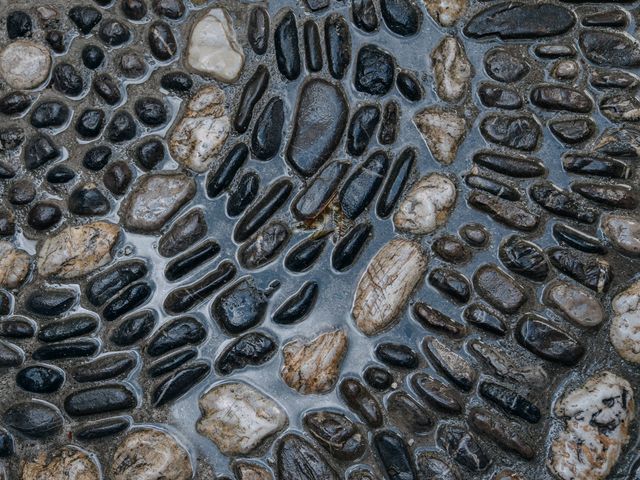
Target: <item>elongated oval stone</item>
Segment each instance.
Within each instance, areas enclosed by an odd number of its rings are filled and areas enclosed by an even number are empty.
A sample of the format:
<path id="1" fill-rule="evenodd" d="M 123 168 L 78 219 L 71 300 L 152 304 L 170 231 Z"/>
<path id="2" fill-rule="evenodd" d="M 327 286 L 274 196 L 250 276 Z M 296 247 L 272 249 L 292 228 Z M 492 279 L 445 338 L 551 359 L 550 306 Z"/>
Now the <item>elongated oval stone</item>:
<path id="1" fill-rule="evenodd" d="M 389 242 L 379 250 L 361 277 L 356 288 L 355 298 L 351 314 L 359 330 L 367 335 L 376 335 L 390 326 L 397 318 L 413 290 L 422 279 L 426 270 L 428 259 L 419 244 L 408 240 L 398 238 Z"/>
<path id="2" fill-rule="evenodd" d="M 546 360 L 553 361 L 564 365 L 571 366 L 575 365 L 581 358 L 585 351 L 583 345 L 576 339 L 558 327 L 549 323 L 541 316 L 534 314 L 526 314 L 519 322 L 515 334 L 516 338 L 520 344 L 535 354 Z"/>
<path id="3" fill-rule="evenodd" d="M 301 88 L 295 117 L 293 133 L 287 149 L 286 157 L 291 166 L 301 175 L 307 177 L 312 176 L 330 157 L 340 142 L 348 120 L 348 111 L 347 102 L 342 88 L 322 79 L 313 79 L 306 82 Z"/>

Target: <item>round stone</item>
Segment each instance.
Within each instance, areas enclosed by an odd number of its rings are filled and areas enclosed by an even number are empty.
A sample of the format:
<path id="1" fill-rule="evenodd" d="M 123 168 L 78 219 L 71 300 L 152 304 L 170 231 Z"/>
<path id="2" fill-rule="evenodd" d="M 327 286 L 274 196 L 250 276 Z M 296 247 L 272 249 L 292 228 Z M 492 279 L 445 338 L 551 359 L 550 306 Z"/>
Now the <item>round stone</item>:
<path id="1" fill-rule="evenodd" d="M 62 214 L 60 209 L 56 204 L 49 202 L 41 202 L 34 205 L 28 213 L 27 222 L 34 230 L 45 230 L 55 225 L 60 221 Z"/>
<path id="2" fill-rule="evenodd" d="M 19 90 L 36 88 L 42 84 L 48 77 L 51 66 L 51 57 L 48 50 L 43 46 L 35 42 L 27 40 L 18 40 L 8 45 L 0 54 L 0 73 L 9 86 Z"/>
<path id="3" fill-rule="evenodd" d="M 93 70 L 99 67 L 102 63 L 104 61 L 105 55 L 102 49 L 95 45 L 88 45 L 83 48 L 81 55 L 83 63 L 86 67 Z"/>

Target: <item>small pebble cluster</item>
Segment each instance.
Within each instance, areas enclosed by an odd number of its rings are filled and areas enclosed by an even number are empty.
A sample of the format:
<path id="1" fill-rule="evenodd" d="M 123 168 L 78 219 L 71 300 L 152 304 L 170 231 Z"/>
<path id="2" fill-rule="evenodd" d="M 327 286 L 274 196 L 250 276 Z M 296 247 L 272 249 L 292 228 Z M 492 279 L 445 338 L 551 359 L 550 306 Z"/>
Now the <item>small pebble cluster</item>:
<path id="1" fill-rule="evenodd" d="M 640 130 L 638 7 L 634 1 L 322 0 L 217 3 L 204 0 L 15 0 L 0 8 L 0 480 L 339 480 L 535 480 L 640 479 L 635 398 L 640 380 L 640 237 L 639 192 Z"/>

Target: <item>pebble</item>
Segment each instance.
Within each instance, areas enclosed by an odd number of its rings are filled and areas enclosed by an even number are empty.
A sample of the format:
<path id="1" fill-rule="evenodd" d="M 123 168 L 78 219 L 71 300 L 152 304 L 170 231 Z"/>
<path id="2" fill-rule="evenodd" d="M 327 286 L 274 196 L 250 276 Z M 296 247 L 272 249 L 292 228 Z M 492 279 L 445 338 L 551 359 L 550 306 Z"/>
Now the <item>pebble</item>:
<path id="1" fill-rule="evenodd" d="M 3 342 L 5 341 L 0 341 L 0 367 L 5 368 L 17 367 L 21 365 L 24 361 L 24 354 L 21 349 L 9 343 Z"/>
<path id="2" fill-rule="evenodd" d="M 417 113 L 414 118 L 414 122 L 426 142 L 433 157 L 439 162 L 445 165 L 449 165 L 453 163 L 456 158 L 458 150 L 465 138 L 469 127 L 466 119 L 456 111 L 451 109 L 445 109 L 436 106 L 425 109 Z"/>
<path id="3" fill-rule="evenodd" d="M 423 436 L 427 434 L 433 429 L 435 422 L 428 410 L 426 409 L 411 396 L 402 390 L 396 390 L 389 395 L 386 400 L 386 409 L 389 417 L 395 426 L 399 427 L 401 431 L 412 435 Z"/>
<path id="4" fill-rule="evenodd" d="M 556 111 L 567 111 L 577 113 L 589 113 L 593 107 L 593 102 L 584 92 L 574 89 L 553 85 L 543 85 L 534 87 L 531 91 L 530 98 L 532 103 L 541 108 Z"/>
<path id="5" fill-rule="evenodd" d="M 596 292 L 601 293 L 608 289 L 612 279 L 612 274 L 610 265 L 605 261 L 598 258 L 562 248 L 553 248 L 547 251 L 547 255 L 551 262 L 557 269 Z"/>
<path id="6" fill-rule="evenodd" d="M 58 320 L 52 320 L 45 325 L 41 326 L 38 335 L 38 339 L 43 342 L 55 342 L 83 335 L 95 331 L 98 326 L 98 319 L 94 317 L 86 315 L 77 315 Z"/>
<path id="7" fill-rule="evenodd" d="M 293 132 L 287 148 L 286 155 L 287 162 L 301 175 L 307 177 L 313 176 L 329 159 L 340 142 L 347 124 L 348 116 L 348 107 L 344 92 L 340 87 L 321 79 L 311 79 L 304 83 L 300 91 L 294 121 Z"/>
<path id="8" fill-rule="evenodd" d="M 297 219 L 304 221 L 311 221 L 318 217 L 327 207 L 329 203 L 333 198 L 341 181 L 345 176 L 350 166 L 348 162 L 344 161 L 332 161 L 325 165 L 299 192 L 294 199 L 291 206 L 291 211 Z"/>
<path id="9" fill-rule="evenodd" d="M 491 381 L 482 381 L 479 386 L 479 391 L 480 395 L 506 412 L 525 420 L 530 423 L 538 423 L 541 419 L 541 413 L 538 407 L 526 398 L 513 390 Z"/>
<path id="10" fill-rule="evenodd" d="M 382 151 L 377 151 L 373 153 L 363 162 L 357 168 L 345 181 L 339 195 L 339 202 L 342 213 L 349 219 L 354 220 L 361 215 L 373 200 L 381 186 L 389 166 L 389 159 L 386 153 Z"/>
<path id="11" fill-rule="evenodd" d="M 187 345 L 198 345 L 205 339 L 207 331 L 200 321 L 192 317 L 179 317 L 164 324 L 149 341 L 146 348 L 147 353 L 152 357 L 156 357 Z"/>
<path id="12" fill-rule="evenodd" d="M 193 468 L 189 452 L 171 435 L 162 430 L 147 428 L 132 430 L 119 442 L 109 469 L 114 480 L 129 480 L 133 478 L 140 480 L 151 480 L 162 478 L 169 480 L 188 480 L 193 478 Z"/>
<path id="13" fill-rule="evenodd" d="M 544 298 L 545 302 L 560 312 L 564 318 L 578 325 L 588 328 L 598 326 L 605 320 L 606 316 L 603 306 L 600 302 L 591 292 L 584 288 L 567 282 L 558 281 L 547 286 L 544 292 Z"/>
<path id="14" fill-rule="evenodd" d="M 429 273 L 428 278 L 430 284 L 443 294 L 457 302 L 462 303 L 468 302 L 471 296 L 472 288 L 467 278 L 460 273 L 454 270 L 446 268 L 436 268 Z"/>
<path id="15" fill-rule="evenodd" d="M 529 313 L 523 316 L 518 323 L 515 332 L 515 336 L 518 342 L 533 353 L 544 359 L 562 364 L 568 366 L 573 366 L 577 364 L 585 353 L 585 348 L 579 340 L 559 327 L 549 322 L 544 318 L 536 314 Z"/>
<path id="16" fill-rule="evenodd" d="M 630 437 L 629 427 L 635 416 L 635 407 L 633 391 L 627 380 L 607 371 L 603 371 L 588 378 L 582 386 L 566 392 L 555 404 L 553 410 L 556 417 L 562 420 L 562 430 L 553 433 L 547 465 L 552 474 L 563 480 L 605 479 L 613 469 Z"/>
<path id="17" fill-rule="evenodd" d="M 83 225 L 67 227 L 56 235 L 45 239 L 39 250 L 37 259 L 38 271 L 42 276 L 66 279 L 77 278 L 88 274 L 109 263 L 112 259 L 111 252 L 120 235 L 120 228 L 110 223 L 99 221 Z"/>
<path id="18" fill-rule="evenodd" d="M 382 426 L 383 422 L 383 415 L 381 406 L 376 399 L 362 383 L 357 379 L 346 377 L 340 381 L 338 390 L 342 399 L 350 409 L 356 413 L 368 426 L 374 428 Z"/>
<path id="19" fill-rule="evenodd" d="M 103 182 L 106 188 L 113 194 L 117 196 L 125 195 L 132 180 L 133 174 L 130 167 L 125 162 L 117 161 L 108 166 L 104 173 Z"/>
<path id="20" fill-rule="evenodd" d="M 131 409 L 136 407 L 137 401 L 135 394 L 129 387 L 119 384 L 102 384 L 102 385 L 75 391 L 66 397 L 64 403 L 64 409 L 70 416 L 77 417 Z"/>
<path id="21" fill-rule="evenodd" d="M 389 30 L 398 35 L 404 37 L 412 36 L 418 33 L 422 24 L 423 16 L 421 11 L 417 5 L 413 0 L 382 0 L 380 4 L 380 10 L 384 21 Z"/>
<path id="22" fill-rule="evenodd" d="M 362 377 L 369 386 L 379 391 L 385 391 L 389 389 L 394 381 L 393 377 L 389 371 L 381 367 L 374 365 L 370 365 L 363 371 Z"/>
<path id="23" fill-rule="evenodd" d="M 619 355 L 628 362 L 636 363 L 640 363 L 640 295 L 640 282 L 635 282 L 624 290 L 615 296 L 612 301 L 612 308 L 613 312 L 609 334 L 610 340 Z"/>
<path id="24" fill-rule="evenodd" d="M 364 105 L 356 110 L 351 119 L 348 130 L 347 143 L 347 149 L 350 154 L 356 156 L 362 155 L 366 150 L 372 137 L 374 136 L 376 127 L 380 121 L 380 108 L 374 105 Z"/>
<path id="25" fill-rule="evenodd" d="M 438 2 L 429 2 L 425 5 L 430 16 L 440 25 L 444 27 L 453 27 L 464 14 L 468 8 L 469 4 L 469 0 L 445 0 Z"/>
<path id="26" fill-rule="evenodd" d="M 319 71 L 322 69 L 324 61 L 323 59 L 320 32 L 319 28 L 316 22 L 309 20 L 304 23 L 303 29 L 305 52 L 305 58 L 307 69 L 311 71 Z"/>
<path id="27" fill-rule="evenodd" d="M 300 436 L 292 433 L 284 436 L 278 443 L 276 450 L 276 462 L 277 478 L 281 480 L 297 480 L 305 477 L 327 480 L 338 480 L 340 477 L 330 464 L 326 460 L 312 445 Z"/>
<path id="28" fill-rule="evenodd" d="M 347 335 L 342 329 L 321 334 L 311 340 L 295 339 L 283 346 L 283 363 L 281 375 L 287 385 L 302 394 L 324 394 L 332 390 L 336 383 L 339 375 L 342 361 L 347 349 Z"/>
<path id="29" fill-rule="evenodd" d="M 265 54 L 268 47 L 270 26 L 270 21 L 268 13 L 264 7 L 256 6 L 251 9 L 248 22 L 247 33 L 248 40 L 252 48 L 256 54 L 261 55 Z"/>
<path id="30" fill-rule="evenodd" d="M 223 351 L 216 360 L 216 367 L 221 374 L 228 375 L 237 370 L 243 369 L 249 366 L 258 366 L 267 362 L 275 355 L 277 347 L 277 342 L 271 336 L 258 332 L 250 332 L 232 341 Z"/>
<path id="31" fill-rule="evenodd" d="M 31 257 L 26 251 L 15 248 L 11 243 L 4 241 L 0 241 L 0 287 L 12 289 L 18 288 L 25 280 L 29 273 L 31 266 Z"/>
<path id="32" fill-rule="evenodd" d="M 487 469 L 491 463 L 491 459 L 487 455 L 474 435 L 460 427 L 452 426 L 445 426 L 438 430 L 437 437 L 438 444 L 459 464 L 474 472 L 481 472 Z"/>
<path id="33" fill-rule="evenodd" d="M 523 100 L 517 90 L 491 83 L 482 83 L 478 89 L 478 95 L 484 106 L 491 108 L 496 108 L 510 110 L 517 110 L 521 108 L 523 104 Z"/>
<path id="34" fill-rule="evenodd" d="M 352 461 L 361 456 L 365 449 L 366 441 L 361 426 L 353 422 L 341 413 L 337 412 L 321 410 L 322 411 L 313 411 L 306 414 L 303 419 L 303 423 L 305 428 L 316 441 L 335 458 L 341 460 Z"/>
<path id="35" fill-rule="evenodd" d="M 173 215 L 187 202 L 195 195 L 196 187 L 194 180 L 183 173 L 165 172 L 147 174 L 138 179 L 131 192 L 125 200 L 120 212 L 123 225 L 128 230 L 144 233 L 154 232 L 162 228 Z"/>
<path id="36" fill-rule="evenodd" d="M 381 96 L 389 92 L 393 84 L 395 76 L 395 61 L 393 56 L 375 45 L 365 44 L 358 52 L 356 62 L 356 70 L 354 83 L 357 91 L 376 96 Z"/>
<path id="37" fill-rule="evenodd" d="M 136 359 L 131 353 L 115 353 L 113 354 L 102 355 L 91 361 L 77 365 L 71 372 L 74 379 L 78 382 L 82 383 L 102 381 L 128 375 L 136 366 Z"/>
<path id="38" fill-rule="evenodd" d="M 469 423 L 472 429 L 482 435 L 487 437 L 504 449 L 516 453 L 521 457 L 527 460 L 532 460 L 535 456 L 535 451 L 528 441 L 522 434 L 518 432 L 519 426 L 517 423 L 504 420 L 493 412 L 488 410 L 475 408 L 469 412 Z"/>
<path id="39" fill-rule="evenodd" d="M 32 480 L 59 479 L 66 478 L 70 480 L 100 480 L 101 477 L 100 468 L 95 459 L 91 456 L 78 448 L 69 446 L 64 446 L 48 454 L 42 451 L 37 458 L 31 461 L 25 461 L 22 470 L 21 480 Z"/>
<path id="40" fill-rule="evenodd" d="M 82 6 L 78 5 L 69 9 L 68 15 L 70 19 L 76 26 L 81 33 L 85 35 L 89 34 L 93 29 L 102 19 L 102 14 L 96 9 L 90 6 Z"/>
<path id="41" fill-rule="evenodd" d="M 573 145 L 581 143 L 591 138 L 596 131 L 596 127 L 592 120 L 584 118 L 578 118 L 576 119 L 562 120 L 562 119 L 553 121 L 549 125 L 551 132 L 559 139 L 566 144 Z"/>
<path id="42" fill-rule="evenodd" d="M 381 248 L 371 261 L 367 269 L 362 275 L 357 285 L 351 314 L 359 330 L 369 336 L 378 334 L 392 325 L 397 319 L 410 295 L 422 278 L 426 270 L 428 260 L 418 243 L 398 238 L 391 241 Z"/>
<path id="43" fill-rule="evenodd" d="M 288 228 L 285 224 L 278 222 L 270 222 L 239 248 L 237 253 L 240 265 L 249 270 L 255 270 L 263 267 L 274 261 L 287 244 L 290 237 L 290 232 Z"/>
<path id="44" fill-rule="evenodd" d="M 172 257 L 184 251 L 206 235 L 207 231 L 207 226 L 203 210 L 198 208 L 191 210 L 174 222 L 167 231 L 163 234 L 158 243 L 158 250 L 161 255 L 165 257 Z"/>
<path id="45" fill-rule="evenodd" d="M 580 48 L 586 58 L 595 64 L 602 67 L 629 68 L 634 68 L 640 64 L 640 42 L 628 34 L 603 30 L 584 30 L 579 37 L 579 42 Z"/>
<path id="46" fill-rule="evenodd" d="M 62 212 L 60 208 L 56 203 L 46 201 L 35 203 L 29 211 L 27 218 L 27 222 L 30 227 L 37 231 L 46 230 L 58 224 L 62 217 Z"/>
<path id="47" fill-rule="evenodd" d="M 48 78 L 52 63 L 51 55 L 47 49 L 40 44 L 30 40 L 17 40 L 8 44 L 0 53 L 0 74 L 10 87 L 17 90 L 23 90 L 34 89 L 41 85 Z"/>
<path id="48" fill-rule="evenodd" d="M 317 282 L 309 281 L 303 284 L 300 289 L 284 301 L 274 312 L 272 316 L 272 321 L 278 324 L 282 324 L 287 325 L 299 322 L 303 320 L 310 314 L 314 307 L 318 297 L 319 286 Z"/>
<path id="49" fill-rule="evenodd" d="M 209 75 L 218 80 L 227 83 L 235 82 L 243 69 L 245 57 L 242 48 L 239 44 L 234 31 L 233 24 L 226 10 L 222 8 L 212 8 L 194 25 L 190 35 L 187 50 L 187 61 L 189 66 L 200 73 Z"/>
<path id="50" fill-rule="evenodd" d="M 351 10 L 352 12 L 352 20 L 354 25 L 361 30 L 368 33 L 372 33 L 378 29 L 379 23 L 376 7 L 372 0 L 352 0 Z"/>
<path id="51" fill-rule="evenodd" d="M 56 316 L 70 309 L 77 300 L 75 292 L 71 290 L 63 289 L 58 289 L 40 288 L 33 291 L 28 295 L 25 306 L 33 313 L 43 316 Z"/>
<path id="52" fill-rule="evenodd" d="M 460 337 L 465 335 L 468 333 L 465 326 L 436 309 L 421 302 L 418 302 L 413 305 L 412 312 L 414 317 L 423 327 L 443 332 L 453 337 Z"/>
<path id="53" fill-rule="evenodd" d="M 182 368 L 169 377 L 162 381 L 154 390 L 152 394 L 152 406 L 159 407 L 171 402 L 184 396 L 207 376 L 211 369 L 210 365 L 206 362 L 195 362 Z"/>
<path id="54" fill-rule="evenodd" d="M 434 173 L 419 179 L 401 202 L 393 218 L 395 227 L 401 231 L 419 235 L 429 234 L 445 224 L 456 201 L 457 192 L 455 184 L 447 177 L 441 174 Z"/>
<path id="55" fill-rule="evenodd" d="M 64 382 L 64 375 L 62 370 L 45 365 L 34 365 L 21 369 L 16 375 L 16 384 L 25 391 L 42 394 L 47 394 L 55 392 L 61 387 Z"/>
<path id="56" fill-rule="evenodd" d="M 405 440 L 395 432 L 390 430 L 382 430 L 375 434 L 373 440 L 373 444 L 380 458 L 382 464 L 389 478 L 416 478 L 415 473 L 415 469 Z"/>
<path id="57" fill-rule="evenodd" d="M 460 480 L 461 478 L 457 468 L 446 461 L 437 453 L 424 450 L 416 454 L 416 466 L 420 475 L 423 475 L 427 478 L 432 478 L 440 480 Z"/>
<path id="58" fill-rule="evenodd" d="M 514 313 L 526 302 L 528 297 L 525 289 L 510 276 L 494 265 L 486 264 L 477 269 L 473 277 L 473 283 L 476 290 L 490 305 L 505 313 Z"/>
<path id="59" fill-rule="evenodd" d="M 268 442 L 269 438 L 273 436 L 287 425 L 288 421 L 285 411 L 273 400 L 248 384 L 235 382 L 218 384 L 209 390 L 200 398 L 199 403 L 202 414 L 197 424 L 197 431 L 211 440 L 224 455 L 246 455 L 251 453 Z"/>
<path id="60" fill-rule="evenodd" d="M 548 275 L 550 268 L 547 260 L 541 248 L 534 243 L 526 240 L 519 236 L 514 235 L 505 239 L 500 245 L 498 254 L 501 261 L 507 268 L 513 272 L 535 281 L 543 281 Z"/>
<path id="61" fill-rule="evenodd" d="M 127 26 L 121 22 L 115 19 L 109 19 L 101 22 L 98 34 L 99 38 L 108 46 L 113 47 L 118 47 L 128 42 L 131 37 L 131 32 Z"/>
<path id="62" fill-rule="evenodd" d="M 426 401 L 429 405 L 438 410 L 446 413 L 455 414 L 460 414 L 463 410 L 463 400 L 455 389 L 435 378 L 425 373 L 417 373 L 411 377 L 411 384 L 414 390 L 422 400 Z"/>
<path id="63" fill-rule="evenodd" d="M 423 349 L 428 355 L 433 365 L 445 375 L 458 387 L 464 391 L 470 391 L 477 379 L 478 375 L 477 370 L 467 360 L 451 349 L 444 343 L 436 338 L 432 337 L 425 337 L 422 343 Z"/>
<path id="64" fill-rule="evenodd" d="M 274 157 L 280 149 L 285 118 L 285 109 L 283 100 L 278 97 L 273 97 L 268 102 L 254 125 L 252 132 L 251 150 L 253 154 L 257 159 L 266 161 Z"/>
<path id="65" fill-rule="evenodd" d="M 540 127 L 533 117 L 523 115 L 515 116 L 511 116 L 499 114 L 490 114 L 483 119 L 480 126 L 480 130 L 485 139 L 498 145 L 527 152 L 532 151 L 536 149 L 542 135 Z"/>
<path id="66" fill-rule="evenodd" d="M 58 433 L 62 430 L 63 422 L 62 416 L 58 410 L 50 404 L 39 400 L 30 400 L 16 403 L 4 411 L 2 418 L 4 425 L 30 438 L 37 439 L 50 437 Z"/>
<path id="67" fill-rule="evenodd" d="M 331 14 L 325 21 L 324 30 L 325 41 L 329 71 L 333 78 L 340 80 L 344 77 L 351 60 L 351 39 L 348 25 L 342 16 L 338 14 Z"/>
<path id="68" fill-rule="evenodd" d="M 613 214 L 605 214 L 601 220 L 601 228 L 606 238 L 616 250 L 625 255 L 632 257 L 636 257 L 640 256 L 640 222 L 631 217 Z"/>
<path id="69" fill-rule="evenodd" d="M 473 75 L 473 69 L 467 57 L 463 46 L 455 37 L 447 36 L 436 46 L 431 55 L 431 59 L 435 80 L 435 87 L 439 97 L 446 102 L 456 103 L 464 98 L 470 87 L 470 82 Z"/>
<path id="70" fill-rule="evenodd" d="M 253 277 L 247 276 L 242 278 L 227 288 L 218 295 L 211 306 L 211 317 L 221 326 L 233 334 L 242 333 L 259 324 L 265 317 L 268 304 L 268 297 L 272 292 L 271 290 L 265 291 L 258 289 L 255 284 Z"/>
<path id="71" fill-rule="evenodd" d="M 73 66 L 67 63 L 61 63 L 54 67 L 52 75 L 52 82 L 54 87 L 63 94 L 70 97 L 75 97 L 81 94 L 84 88 L 84 85 L 82 77 Z"/>
<path id="72" fill-rule="evenodd" d="M 301 69 L 298 32 L 295 15 L 291 10 L 287 10 L 282 16 L 275 29 L 274 36 L 274 45 L 276 53 L 276 60 L 279 71 L 287 80 L 292 81 L 299 77 Z"/>

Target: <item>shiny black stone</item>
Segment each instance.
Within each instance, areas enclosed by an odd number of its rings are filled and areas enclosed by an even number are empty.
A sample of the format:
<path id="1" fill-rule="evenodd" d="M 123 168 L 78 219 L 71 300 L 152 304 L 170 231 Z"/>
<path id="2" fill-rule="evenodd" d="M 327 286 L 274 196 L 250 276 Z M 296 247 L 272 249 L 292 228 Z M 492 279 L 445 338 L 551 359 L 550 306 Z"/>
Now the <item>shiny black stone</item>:
<path id="1" fill-rule="evenodd" d="M 99 145 L 101 146 L 94 147 L 88 150 L 85 154 L 83 158 L 83 166 L 88 169 L 94 171 L 98 171 L 105 167 L 109 161 L 113 153 L 110 147 L 103 145 Z"/>

